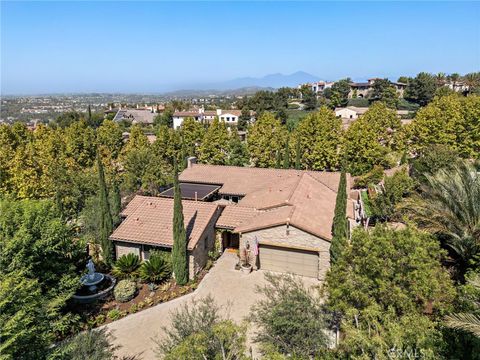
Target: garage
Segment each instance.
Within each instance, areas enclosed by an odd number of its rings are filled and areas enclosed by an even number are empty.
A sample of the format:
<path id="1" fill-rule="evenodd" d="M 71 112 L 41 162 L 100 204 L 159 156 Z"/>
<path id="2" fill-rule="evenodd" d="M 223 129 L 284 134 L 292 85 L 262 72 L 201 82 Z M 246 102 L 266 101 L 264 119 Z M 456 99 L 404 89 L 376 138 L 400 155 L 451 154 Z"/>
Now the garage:
<path id="1" fill-rule="evenodd" d="M 291 273 L 303 276 L 317 278 L 318 276 L 319 259 L 318 252 L 273 246 L 261 244 L 259 248 L 259 265 L 260 269 L 265 270 L 278 272 Z"/>

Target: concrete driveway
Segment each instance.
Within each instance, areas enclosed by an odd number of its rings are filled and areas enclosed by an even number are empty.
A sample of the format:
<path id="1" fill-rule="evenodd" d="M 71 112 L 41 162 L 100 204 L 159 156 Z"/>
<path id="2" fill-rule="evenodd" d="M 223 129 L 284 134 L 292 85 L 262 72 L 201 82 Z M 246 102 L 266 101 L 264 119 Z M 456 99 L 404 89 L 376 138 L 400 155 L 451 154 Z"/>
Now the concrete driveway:
<path id="1" fill-rule="evenodd" d="M 215 265 L 204 278 L 195 292 L 186 295 L 168 302 L 160 304 L 140 312 L 133 314 L 107 325 L 107 329 L 111 330 L 115 338 L 114 344 L 122 347 L 117 351 L 117 355 L 139 355 L 140 359 L 146 360 L 157 359 L 154 352 L 155 344 L 153 338 L 161 338 L 164 334 L 162 327 L 170 325 L 170 312 L 195 298 L 202 298 L 210 294 L 215 300 L 217 304 L 223 307 L 231 319 L 239 323 L 249 314 L 251 306 L 262 296 L 255 292 L 256 284 L 261 286 L 266 283 L 263 271 L 255 271 L 247 275 L 233 268 L 238 259 L 236 254 L 225 252 L 217 261 Z M 308 285 L 320 284 L 315 279 L 306 279 Z M 249 339 L 253 332 L 250 328 Z"/>

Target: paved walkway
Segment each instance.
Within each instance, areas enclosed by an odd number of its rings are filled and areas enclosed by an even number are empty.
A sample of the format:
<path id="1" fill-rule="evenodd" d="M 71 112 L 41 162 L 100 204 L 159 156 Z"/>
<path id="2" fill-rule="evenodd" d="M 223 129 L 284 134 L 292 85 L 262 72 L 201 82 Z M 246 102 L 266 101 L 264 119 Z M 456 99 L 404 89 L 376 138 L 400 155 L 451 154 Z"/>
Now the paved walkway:
<path id="1" fill-rule="evenodd" d="M 225 252 L 217 261 L 215 265 L 204 278 L 196 291 L 176 299 L 127 316 L 106 326 L 116 338 L 114 343 L 121 346 L 117 353 L 119 355 L 132 355 L 139 354 L 139 358 L 145 360 L 157 359 L 154 352 L 155 344 L 153 338 L 161 338 L 163 334 L 162 327 L 170 325 L 170 313 L 186 302 L 190 302 L 193 298 L 202 298 L 210 294 L 215 299 L 216 303 L 224 308 L 231 319 L 239 323 L 249 314 L 251 306 L 262 296 L 255 292 L 256 285 L 262 285 L 266 283 L 263 271 L 256 271 L 249 274 L 243 274 L 233 268 L 237 260 L 236 254 Z M 315 279 L 306 279 L 308 285 L 319 284 Z M 250 337 L 253 332 L 251 328 L 249 332 Z"/>

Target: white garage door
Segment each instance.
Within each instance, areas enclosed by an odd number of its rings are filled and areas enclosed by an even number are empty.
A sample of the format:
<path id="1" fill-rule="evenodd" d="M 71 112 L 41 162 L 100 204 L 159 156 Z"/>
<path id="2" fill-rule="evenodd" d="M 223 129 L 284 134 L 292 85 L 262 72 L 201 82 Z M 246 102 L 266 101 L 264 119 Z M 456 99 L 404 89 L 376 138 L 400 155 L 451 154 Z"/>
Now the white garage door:
<path id="1" fill-rule="evenodd" d="M 259 263 L 261 269 L 278 272 L 291 273 L 304 276 L 318 278 L 318 260 L 319 262 L 318 252 L 309 251 L 286 248 L 264 245 L 260 245 L 259 252 Z"/>

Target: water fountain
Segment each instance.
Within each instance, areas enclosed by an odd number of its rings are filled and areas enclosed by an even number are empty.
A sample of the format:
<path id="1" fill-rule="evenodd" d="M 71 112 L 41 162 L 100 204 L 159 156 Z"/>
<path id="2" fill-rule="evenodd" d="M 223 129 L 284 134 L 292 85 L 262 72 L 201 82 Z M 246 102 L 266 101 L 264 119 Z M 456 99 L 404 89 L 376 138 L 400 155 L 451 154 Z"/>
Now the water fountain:
<path id="1" fill-rule="evenodd" d="M 116 279 L 111 276 L 107 274 L 103 274 L 95 271 L 95 266 L 91 258 L 87 263 L 86 267 L 88 271 L 88 273 L 82 276 L 80 279 L 82 286 L 73 297 L 76 302 L 83 303 L 90 303 L 96 300 L 105 298 L 113 289 L 116 283 Z"/>

